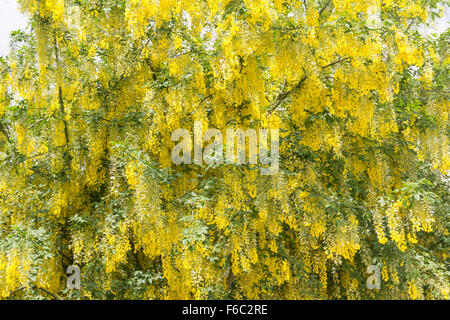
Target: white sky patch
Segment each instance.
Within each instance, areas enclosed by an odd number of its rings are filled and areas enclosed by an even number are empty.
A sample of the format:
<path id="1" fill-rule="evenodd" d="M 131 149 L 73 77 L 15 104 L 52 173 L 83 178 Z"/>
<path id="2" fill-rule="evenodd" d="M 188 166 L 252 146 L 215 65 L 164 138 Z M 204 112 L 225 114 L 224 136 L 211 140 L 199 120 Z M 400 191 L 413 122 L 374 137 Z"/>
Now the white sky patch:
<path id="1" fill-rule="evenodd" d="M 4 56 L 8 54 L 9 48 L 10 35 L 11 31 L 20 30 L 24 30 L 27 25 L 27 18 L 20 12 L 17 4 L 15 0 L 0 0 L 0 56 Z"/>
<path id="2" fill-rule="evenodd" d="M 444 9 L 443 16 L 430 23 L 430 25 L 426 27 L 424 26 L 419 27 L 418 31 L 424 35 L 433 37 L 433 35 L 439 36 L 439 35 L 447 30 L 450 26 L 450 6 L 445 6 Z"/>

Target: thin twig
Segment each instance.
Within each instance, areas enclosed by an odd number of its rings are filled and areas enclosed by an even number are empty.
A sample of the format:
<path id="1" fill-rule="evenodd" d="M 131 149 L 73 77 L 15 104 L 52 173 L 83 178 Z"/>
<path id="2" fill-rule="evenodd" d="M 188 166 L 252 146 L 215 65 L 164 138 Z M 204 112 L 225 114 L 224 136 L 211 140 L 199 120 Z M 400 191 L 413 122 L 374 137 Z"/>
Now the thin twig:
<path id="1" fill-rule="evenodd" d="M 414 23 L 416 18 L 414 17 L 409 24 L 406 29 L 405 32 L 406 34 L 408 32 L 410 28 L 413 24 Z"/>

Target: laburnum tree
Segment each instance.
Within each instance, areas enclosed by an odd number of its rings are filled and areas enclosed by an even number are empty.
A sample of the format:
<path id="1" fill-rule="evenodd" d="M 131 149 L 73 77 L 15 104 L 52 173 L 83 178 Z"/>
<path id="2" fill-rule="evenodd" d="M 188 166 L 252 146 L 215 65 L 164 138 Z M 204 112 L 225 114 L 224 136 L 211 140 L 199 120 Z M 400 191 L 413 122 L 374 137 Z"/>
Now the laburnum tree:
<path id="1" fill-rule="evenodd" d="M 9 54 L 0 59 L 0 299 L 441 299 L 449 297 L 450 156 L 448 31 L 438 36 L 425 36 L 424 29 L 442 13 L 448 2 L 431 0 L 17 0 L 29 20 L 27 30 L 13 32 Z M 260 175 L 260 164 L 175 164 L 171 162 L 172 132 L 180 128 L 192 129 L 195 121 L 201 121 L 203 129 L 280 129 L 280 169 L 275 175 Z M 81 289 L 72 291 L 66 287 L 66 269 L 73 264 L 81 268 Z M 381 289 L 366 286 L 369 265 L 381 269 Z"/>

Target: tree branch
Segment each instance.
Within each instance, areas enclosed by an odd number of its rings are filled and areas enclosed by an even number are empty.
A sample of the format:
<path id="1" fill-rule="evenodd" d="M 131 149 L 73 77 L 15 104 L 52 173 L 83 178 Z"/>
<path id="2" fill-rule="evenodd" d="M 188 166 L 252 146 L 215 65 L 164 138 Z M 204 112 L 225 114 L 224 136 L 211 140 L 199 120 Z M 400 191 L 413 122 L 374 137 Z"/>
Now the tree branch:
<path id="1" fill-rule="evenodd" d="M 295 91 L 301 88 L 302 84 L 307 80 L 309 76 L 305 75 L 304 77 L 300 79 L 298 83 L 292 88 L 284 93 L 280 93 L 275 100 L 275 101 L 273 108 L 269 111 L 269 115 L 270 114 L 277 109 L 280 104 L 290 95 Z M 345 61 L 350 60 L 350 58 L 339 58 L 339 59 L 324 66 L 319 67 L 323 70 Z"/>
<path id="2" fill-rule="evenodd" d="M 58 91 L 59 109 L 61 115 L 63 119 L 62 119 L 64 126 L 64 132 L 66 145 L 69 146 L 69 139 L 68 124 L 66 119 L 65 118 L 65 110 L 63 96 L 62 87 L 61 83 L 57 83 L 58 87 Z M 57 41 L 56 34 L 54 34 L 54 45 L 56 62 L 57 70 L 57 80 L 61 72 L 60 62 L 59 51 Z"/>
<path id="3" fill-rule="evenodd" d="M 31 285 L 31 287 L 37 290 L 41 291 L 45 293 L 53 298 L 53 300 L 65 300 L 63 299 L 57 295 L 41 287 L 35 285 Z M 17 293 L 26 289 L 26 287 L 21 287 L 11 292 L 10 295 L 11 296 Z"/>
<path id="4" fill-rule="evenodd" d="M 10 136 L 8 131 L 5 125 L 1 122 L 0 123 L 0 130 L 7 140 L 8 142 L 12 142 L 10 140 Z"/>
<path id="5" fill-rule="evenodd" d="M 326 9 L 329 5 L 331 1 L 329 1 L 323 6 L 325 7 L 322 7 L 319 11 L 319 16 L 322 15 L 322 14 Z"/>

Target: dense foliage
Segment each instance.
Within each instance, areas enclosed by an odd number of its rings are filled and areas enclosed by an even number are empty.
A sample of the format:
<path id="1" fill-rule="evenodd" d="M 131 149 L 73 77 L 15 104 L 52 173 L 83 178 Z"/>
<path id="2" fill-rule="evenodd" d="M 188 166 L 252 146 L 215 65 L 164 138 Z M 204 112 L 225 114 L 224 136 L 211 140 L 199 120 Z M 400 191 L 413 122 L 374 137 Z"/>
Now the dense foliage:
<path id="1" fill-rule="evenodd" d="M 28 29 L 13 33 L 10 54 L 0 60 L 0 298 L 148 299 L 441 299 L 449 296 L 450 156 L 448 31 L 437 37 L 424 37 L 423 28 L 441 14 L 445 1 L 425 0 L 266 0 L 17 0 L 29 19 Z M 221 130 L 228 128 L 280 128 L 280 171 L 274 175 L 260 175 L 258 165 L 176 165 L 171 162 L 172 132 L 179 128 L 192 129 L 195 120 Z M 66 268 L 78 264 L 82 274 L 81 290 L 66 289 Z M 368 265 L 378 265 L 382 271 L 381 290 L 369 290 L 366 285 Z"/>

